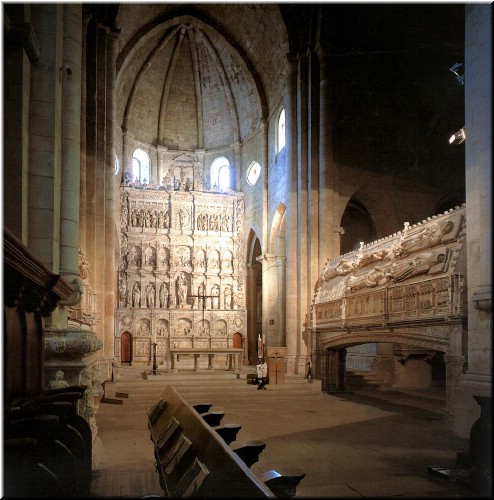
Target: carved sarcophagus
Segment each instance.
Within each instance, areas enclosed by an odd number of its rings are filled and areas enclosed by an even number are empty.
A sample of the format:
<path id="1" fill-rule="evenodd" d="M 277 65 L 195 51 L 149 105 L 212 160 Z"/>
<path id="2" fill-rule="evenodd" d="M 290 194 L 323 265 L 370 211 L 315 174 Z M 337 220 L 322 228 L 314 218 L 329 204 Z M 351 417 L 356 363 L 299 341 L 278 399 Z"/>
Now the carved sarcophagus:
<path id="1" fill-rule="evenodd" d="M 465 205 L 413 225 L 406 223 L 402 231 L 383 239 L 362 246 L 357 250 L 328 262 L 320 280 L 320 285 L 315 295 L 313 306 L 313 324 L 317 331 L 351 328 L 384 327 L 420 322 L 426 323 L 443 322 L 449 318 L 458 318 L 466 314 L 465 257 L 463 247 L 465 236 Z"/>

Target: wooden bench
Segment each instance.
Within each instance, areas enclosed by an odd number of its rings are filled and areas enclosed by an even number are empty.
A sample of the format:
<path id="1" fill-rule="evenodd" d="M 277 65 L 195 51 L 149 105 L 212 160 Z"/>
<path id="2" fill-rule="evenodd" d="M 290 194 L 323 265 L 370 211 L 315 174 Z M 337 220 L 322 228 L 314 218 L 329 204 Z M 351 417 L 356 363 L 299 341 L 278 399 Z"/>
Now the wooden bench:
<path id="1" fill-rule="evenodd" d="M 238 498 L 255 498 L 261 497 L 276 498 L 290 498 L 295 495 L 296 487 L 305 474 L 297 470 L 273 470 L 259 478 L 250 469 L 266 446 L 264 441 L 252 440 L 230 447 L 241 427 L 239 424 L 219 424 L 224 415 L 224 411 L 211 411 L 211 403 L 189 404 L 169 385 L 154 406 L 148 409 L 148 424 L 153 444 L 159 481 L 166 497 Z"/>
<path id="2" fill-rule="evenodd" d="M 299 469 L 290 469 L 280 468 L 276 470 L 271 470 L 261 475 L 262 480 L 273 492 L 277 498 L 293 498 L 296 494 L 296 489 L 301 480 L 305 477 L 305 473 Z"/>
<path id="3" fill-rule="evenodd" d="M 36 398 L 7 409 L 4 414 L 4 429 L 5 475 L 8 479 L 5 483 L 6 496 L 48 496 L 53 497 L 88 496 L 90 486 L 92 466 L 92 436 L 90 427 L 86 420 L 76 412 L 77 401 L 81 399 L 85 390 L 85 386 L 77 386 L 55 391 L 48 391 L 41 394 Z"/>
<path id="4" fill-rule="evenodd" d="M 272 491 L 258 478 L 250 470 L 244 462 L 190 404 L 189 404 L 169 385 L 164 391 L 156 405 L 148 409 L 148 425 L 154 445 L 154 451 L 160 484 L 166 497 L 183 497 L 190 496 L 224 498 L 244 497 L 249 498 L 276 498 Z"/>

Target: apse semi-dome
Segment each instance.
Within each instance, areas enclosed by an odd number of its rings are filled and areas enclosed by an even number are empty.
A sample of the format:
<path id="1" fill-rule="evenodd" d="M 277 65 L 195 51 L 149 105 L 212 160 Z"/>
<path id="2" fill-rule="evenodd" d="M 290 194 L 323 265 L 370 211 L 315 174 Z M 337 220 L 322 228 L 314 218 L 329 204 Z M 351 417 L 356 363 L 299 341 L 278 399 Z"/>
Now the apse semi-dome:
<path id="1" fill-rule="evenodd" d="M 211 150 L 244 141 L 259 129 L 261 122 L 267 111 L 264 87 L 257 74 L 250 54 L 239 50 L 233 37 L 229 38 L 217 31 L 213 25 L 191 15 L 179 15 L 175 17 L 153 10 L 145 9 L 144 15 L 148 20 L 147 24 L 136 33 L 132 33 L 123 3 L 118 19 L 125 26 L 120 33 L 116 58 L 118 107 L 117 120 L 124 132 L 129 132 L 137 139 L 144 143 L 164 146 L 170 149 L 193 151 L 199 149 Z M 276 57 L 286 56 L 285 43 L 277 43 L 272 54 Z M 258 26 L 254 12 L 248 9 L 253 25 Z M 245 38 L 249 33 L 239 33 L 239 37 Z"/>

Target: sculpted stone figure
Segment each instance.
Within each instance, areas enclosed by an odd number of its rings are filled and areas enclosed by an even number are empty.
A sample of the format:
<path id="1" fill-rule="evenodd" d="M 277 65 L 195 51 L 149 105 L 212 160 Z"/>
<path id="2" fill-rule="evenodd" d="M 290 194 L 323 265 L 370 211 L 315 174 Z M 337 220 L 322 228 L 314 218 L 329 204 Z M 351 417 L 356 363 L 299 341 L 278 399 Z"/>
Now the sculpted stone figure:
<path id="1" fill-rule="evenodd" d="M 442 267 L 445 260 L 445 253 L 429 252 L 423 252 L 410 259 L 406 259 L 394 262 L 391 266 L 389 272 L 394 282 L 400 282 L 418 275 L 427 273 L 434 274 L 442 272 Z"/>
<path id="2" fill-rule="evenodd" d="M 146 321 L 141 321 L 140 326 L 139 324 L 138 334 L 141 335 L 148 335 L 149 333 L 149 329 L 148 325 Z"/>
<path id="3" fill-rule="evenodd" d="M 132 262 L 135 266 L 139 267 L 141 264 L 141 252 L 140 248 L 136 245 L 135 244 L 132 248 L 131 252 L 132 256 Z"/>
<path id="4" fill-rule="evenodd" d="M 183 307 L 187 302 L 188 288 L 188 283 L 186 275 L 182 272 L 179 276 L 177 282 L 177 293 L 178 297 L 179 305 Z"/>
<path id="5" fill-rule="evenodd" d="M 155 291 L 154 284 L 149 282 L 146 288 L 147 296 L 147 304 L 149 308 L 154 308 L 155 304 Z"/>
<path id="6" fill-rule="evenodd" d="M 156 212 L 156 211 L 153 210 L 152 214 L 151 212 L 151 227 L 157 227 L 157 224 L 158 216 Z"/>
<path id="7" fill-rule="evenodd" d="M 406 256 L 414 252 L 422 250 L 436 245 L 440 243 L 445 235 L 449 233 L 453 230 L 454 224 L 451 220 L 447 221 L 428 225 L 417 235 L 405 240 L 402 244 L 402 255 Z"/>
<path id="8" fill-rule="evenodd" d="M 135 307 L 140 307 L 140 300 L 141 296 L 140 289 L 139 285 L 136 283 L 135 282 L 133 286 L 132 301 L 132 306 Z"/>
<path id="9" fill-rule="evenodd" d="M 159 295 L 160 299 L 160 307 L 164 308 L 168 308 L 168 304 L 169 294 L 168 289 L 165 283 L 164 282 L 161 286 Z"/>
<path id="10" fill-rule="evenodd" d="M 214 285 L 212 289 L 211 290 L 211 309 L 219 308 L 219 300 L 220 290 L 218 285 Z"/>
<path id="11" fill-rule="evenodd" d="M 208 268 L 211 269 L 218 269 L 219 267 L 219 261 L 218 254 L 216 251 L 212 251 L 209 256 L 208 261 Z"/>
<path id="12" fill-rule="evenodd" d="M 127 298 L 128 294 L 127 287 L 127 281 L 125 273 L 121 273 L 120 277 L 119 286 L 119 290 L 120 300 L 124 308 L 127 304 Z"/>
<path id="13" fill-rule="evenodd" d="M 89 263 L 83 251 L 79 247 L 79 270 L 80 276 L 82 280 L 86 280 L 89 278 L 90 272 L 90 268 Z"/>
<path id="14" fill-rule="evenodd" d="M 198 294 L 198 308 L 205 308 L 205 285 L 203 281 L 199 286 L 197 296 Z"/>
<path id="15" fill-rule="evenodd" d="M 166 269 L 168 268 L 168 259 L 167 250 L 164 244 L 163 244 L 161 248 L 159 249 L 158 256 L 160 266 Z"/>
<path id="16" fill-rule="evenodd" d="M 48 387 L 49 390 L 56 389 L 64 388 L 69 386 L 68 382 L 64 379 L 64 373 L 61 369 L 56 372 L 55 378 L 49 382 Z"/>
<path id="17" fill-rule="evenodd" d="M 149 245 L 145 248 L 144 253 L 144 264 L 147 265 L 152 265 L 153 261 L 153 250 L 151 246 Z"/>
<path id="18" fill-rule="evenodd" d="M 377 267 L 375 267 L 363 276 L 356 277 L 352 276 L 348 277 L 347 286 L 350 291 L 354 291 L 360 289 L 368 287 L 375 287 L 384 284 L 388 282 L 388 278 L 384 269 Z"/>
<path id="19" fill-rule="evenodd" d="M 232 307 L 232 290 L 231 286 L 227 286 L 225 289 L 224 294 L 224 303 L 225 309 L 231 309 Z"/>

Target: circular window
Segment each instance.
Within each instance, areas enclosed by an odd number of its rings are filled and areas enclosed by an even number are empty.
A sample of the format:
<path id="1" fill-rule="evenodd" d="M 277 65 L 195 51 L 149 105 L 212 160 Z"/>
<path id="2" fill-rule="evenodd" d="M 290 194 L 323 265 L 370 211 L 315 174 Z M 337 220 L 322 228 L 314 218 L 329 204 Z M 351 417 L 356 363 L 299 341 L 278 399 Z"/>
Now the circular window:
<path id="1" fill-rule="evenodd" d="M 252 186 L 254 186 L 258 179 L 260 175 L 261 170 L 261 166 L 257 162 L 253 162 L 249 167 L 247 171 L 247 182 Z"/>

